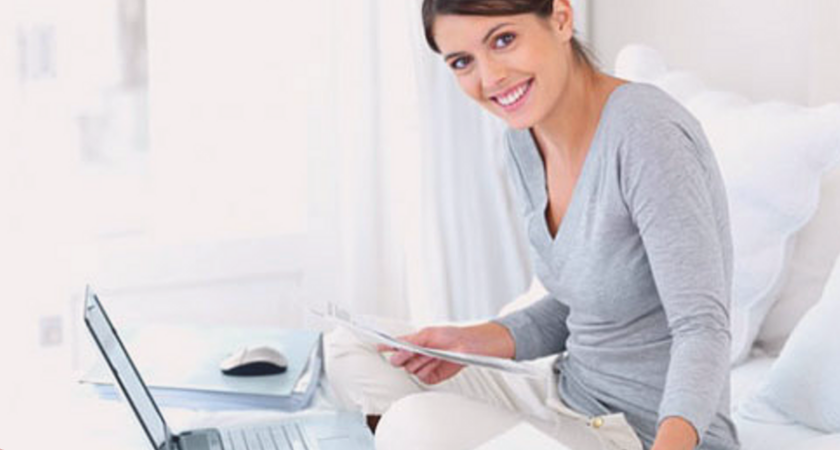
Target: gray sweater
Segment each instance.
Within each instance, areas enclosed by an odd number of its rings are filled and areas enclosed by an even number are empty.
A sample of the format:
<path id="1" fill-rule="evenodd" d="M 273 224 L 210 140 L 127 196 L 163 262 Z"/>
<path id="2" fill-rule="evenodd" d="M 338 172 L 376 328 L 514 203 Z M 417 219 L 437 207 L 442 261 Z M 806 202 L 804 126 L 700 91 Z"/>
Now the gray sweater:
<path id="1" fill-rule="evenodd" d="M 516 343 L 516 360 L 525 360 L 555 354 L 561 395 L 569 407 L 591 416 L 623 412 L 647 449 L 651 448 L 659 422 L 670 416 L 683 417 L 699 431 L 702 450 L 728 450 L 740 447 L 730 412 L 729 371 L 730 338 L 729 317 L 732 265 L 732 247 L 725 190 L 714 156 L 698 122 L 667 94 L 652 85 L 624 84 L 613 92 L 605 106 L 567 211 L 554 238 L 544 218 L 548 199 L 542 158 L 529 130 L 507 131 L 508 163 L 517 193 L 537 275 L 550 294 L 535 305 L 496 320 L 509 329 Z"/>

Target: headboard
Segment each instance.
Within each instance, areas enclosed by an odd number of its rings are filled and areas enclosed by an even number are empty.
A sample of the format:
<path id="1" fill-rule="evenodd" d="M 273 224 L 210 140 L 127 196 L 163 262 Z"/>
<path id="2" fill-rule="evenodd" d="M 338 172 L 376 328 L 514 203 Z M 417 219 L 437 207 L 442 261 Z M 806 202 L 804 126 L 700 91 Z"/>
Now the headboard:
<path id="1" fill-rule="evenodd" d="M 701 2 L 662 0 L 590 0 L 578 12 L 589 16 L 578 22 L 587 27 L 584 34 L 607 70 L 612 70 L 616 55 L 628 43 L 641 43 L 659 49 L 672 67 L 689 70 L 697 73 L 713 87 L 744 94 L 756 101 L 779 100 L 807 105 L 819 105 L 829 102 L 840 102 L 840 51 L 840 2 L 829 0 L 794 2 L 786 0 L 708 0 Z"/>

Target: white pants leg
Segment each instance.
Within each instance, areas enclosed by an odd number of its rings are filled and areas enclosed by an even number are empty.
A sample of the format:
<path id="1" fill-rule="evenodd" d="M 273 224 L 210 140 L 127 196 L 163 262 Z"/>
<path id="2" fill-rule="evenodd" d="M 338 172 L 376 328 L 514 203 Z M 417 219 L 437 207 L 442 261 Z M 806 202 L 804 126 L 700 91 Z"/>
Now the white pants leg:
<path id="1" fill-rule="evenodd" d="M 360 409 L 366 414 L 383 415 L 376 434 L 377 450 L 467 450 L 489 440 L 522 421 L 528 421 L 573 450 L 642 450 L 642 444 L 621 413 L 597 417 L 588 417 L 570 409 L 559 398 L 556 387 L 556 379 L 547 365 L 545 379 L 532 379 L 481 368 L 467 367 L 451 379 L 436 385 L 426 385 L 404 371 L 391 366 L 385 357 L 377 352 L 374 345 L 362 341 L 350 332 L 340 328 L 325 337 L 325 368 L 327 379 L 339 399 L 347 408 Z M 406 334 L 414 331 L 407 324 L 377 319 L 377 327 L 395 335 Z"/>

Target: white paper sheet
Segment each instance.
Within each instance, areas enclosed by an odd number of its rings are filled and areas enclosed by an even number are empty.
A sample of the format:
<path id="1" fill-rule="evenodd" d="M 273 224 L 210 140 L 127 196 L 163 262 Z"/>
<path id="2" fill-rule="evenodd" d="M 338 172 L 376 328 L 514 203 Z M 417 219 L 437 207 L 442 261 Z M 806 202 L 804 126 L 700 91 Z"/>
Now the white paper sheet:
<path id="1" fill-rule="evenodd" d="M 479 446 L 474 450 L 517 450 L 521 449 L 536 450 L 571 450 L 570 448 L 555 440 L 542 432 L 532 425 L 526 422 L 522 422 L 493 439 Z"/>
<path id="2" fill-rule="evenodd" d="M 326 312 L 311 311 L 316 315 L 331 321 L 375 342 L 387 345 L 394 348 L 448 361 L 459 364 L 476 366 L 498 370 L 513 374 L 536 378 L 544 378 L 546 375 L 536 367 L 528 364 L 507 359 L 448 351 L 418 346 L 408 342 L 400 340 L 371 326 L 363 324 L 356 320 L 346 311 L 332 303 L 328 303 Z"/>

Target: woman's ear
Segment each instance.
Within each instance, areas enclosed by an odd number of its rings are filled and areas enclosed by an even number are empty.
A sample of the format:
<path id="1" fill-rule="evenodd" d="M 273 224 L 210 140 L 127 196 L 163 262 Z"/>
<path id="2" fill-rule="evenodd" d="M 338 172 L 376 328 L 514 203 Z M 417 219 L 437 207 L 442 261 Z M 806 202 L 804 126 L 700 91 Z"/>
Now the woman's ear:
<path id="1" fill-rule="evenodd" d="M 564 35 L 568 34 L 569 38 L 573 35 L 573 11 L 569 0 L 554 0 L 553 10 L 551 19 L 552 25 L 556 31 L 563 33 Z"/>

